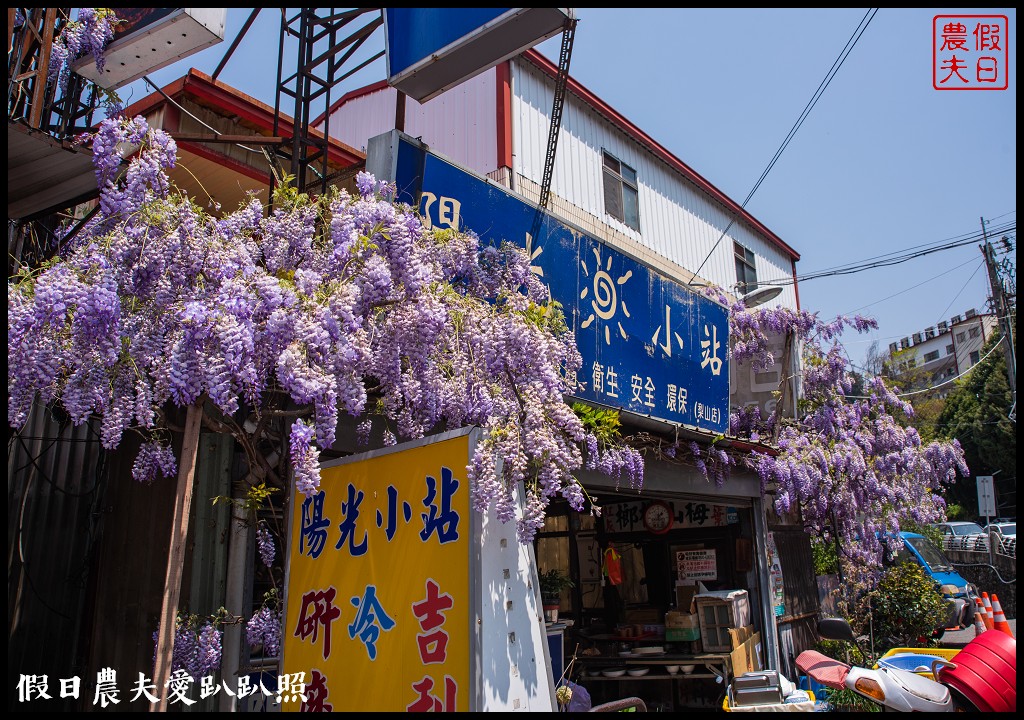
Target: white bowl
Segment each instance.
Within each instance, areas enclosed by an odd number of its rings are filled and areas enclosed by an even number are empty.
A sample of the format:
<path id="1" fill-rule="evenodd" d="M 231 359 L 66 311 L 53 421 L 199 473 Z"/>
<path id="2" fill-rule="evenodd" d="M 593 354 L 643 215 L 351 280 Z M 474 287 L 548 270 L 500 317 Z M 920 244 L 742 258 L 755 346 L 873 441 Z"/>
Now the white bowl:
<path id="1" fill-rule="evenodd" d="M 626 669 L 606 669 L 601 672 L 605 677 L 614 678 L 621 677 L 626 673 Z"/>
<path id="2" fill-rule="evenodd" d="M 681 669 L 684 674 L 688 674 L 692 673 L 695 669 L 696 665 L 691 664 L 687 665 L 681 665 Z"/>
<path id="3" fill-rule="evenodd" d="M 640 677 L 645 675 L 649 672 L 649 668 L 645 667 L 639 668 L 633 668 L 627 669 L 627 674 L 632 677 Z"/>
<path id="4" fill-rule="evenodd" d="M 680 665 L 668 665 L 664 667 L 668 674 L 673 675 L 677 674 L 680 670 Z"/>

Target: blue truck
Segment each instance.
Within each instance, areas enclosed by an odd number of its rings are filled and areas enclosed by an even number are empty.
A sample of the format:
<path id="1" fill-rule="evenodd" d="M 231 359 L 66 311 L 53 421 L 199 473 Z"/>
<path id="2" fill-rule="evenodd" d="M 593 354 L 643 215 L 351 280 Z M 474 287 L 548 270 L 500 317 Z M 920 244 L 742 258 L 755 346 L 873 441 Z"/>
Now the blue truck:
<path id="1" fill-rule="evenodd" d="M 944 626 L 936 630 L 936 636 L 941 637 L 943 630 L 955 628 L 965 629 L 973 625 L 975 609 L 975 598 L 979 597 L 977 587 L 957 573 L 952 564 L 935 544 L 921 534 L 903 531 L 900 535 L 904 542 L 904 548 L 897 554 L 897 562 L 911 560 L 919 564 L 933 578 L 940 593 L 946 598 L 949 611 Z"/>

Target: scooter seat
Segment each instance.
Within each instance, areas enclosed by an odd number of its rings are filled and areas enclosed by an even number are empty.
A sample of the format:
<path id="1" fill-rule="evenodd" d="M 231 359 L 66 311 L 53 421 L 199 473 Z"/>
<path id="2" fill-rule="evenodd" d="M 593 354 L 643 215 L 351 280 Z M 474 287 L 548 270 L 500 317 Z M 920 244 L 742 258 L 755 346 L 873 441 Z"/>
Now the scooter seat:
<path id="1" fill-rule="evenodd" d="M 843 689 L 845 686 L 844 682 L 850 670 L 850 666 L 846 664 L 828 657 L 816 651 L 808 650 L 800 653 L 796 660 L 798 669 L 823 685 L 836 689 Z"/>

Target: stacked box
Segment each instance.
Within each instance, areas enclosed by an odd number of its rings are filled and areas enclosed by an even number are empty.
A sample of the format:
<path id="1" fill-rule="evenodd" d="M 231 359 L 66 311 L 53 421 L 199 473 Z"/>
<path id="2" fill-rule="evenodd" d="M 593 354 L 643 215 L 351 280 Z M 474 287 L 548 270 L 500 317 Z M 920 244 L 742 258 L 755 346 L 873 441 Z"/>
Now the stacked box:
<path id="1" fill-rule="evenodd" d="M 665 639 L 670 642 L 695 641 L 700 639 L 700 631 L 698 618 L 696 614 L 681 612 L 668 612 L 665 617 Z"/>
<path id="2" fill-rule="evenodd" d="M 729 652 L 733 649 L 729 630 L 733 628 L 742 628 L 750 624 L 751 618 L 748 594 L 746 590 L 733 590 L 702 593 L 695 596 L 694 600 L 699 620 L 702 643 L 705 652 Z"/>

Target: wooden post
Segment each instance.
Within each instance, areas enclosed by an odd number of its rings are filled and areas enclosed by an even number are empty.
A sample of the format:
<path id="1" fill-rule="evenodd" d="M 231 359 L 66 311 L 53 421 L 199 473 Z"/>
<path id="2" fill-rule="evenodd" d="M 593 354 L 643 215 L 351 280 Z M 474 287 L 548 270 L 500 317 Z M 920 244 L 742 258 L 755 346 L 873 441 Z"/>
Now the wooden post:
<path id="1" fill-rule="evenodd" d="M 154 679 L 159 702 L 151 705 L 151 711 L 166 711 L 168 702 L 167 683 L 170 676 L 176 613 L 179 601 L 185 544 L 189 523 L 193 484 L 202 415 L 202 399 L 188 407 L 181 454 L 163 598 Z"/>

